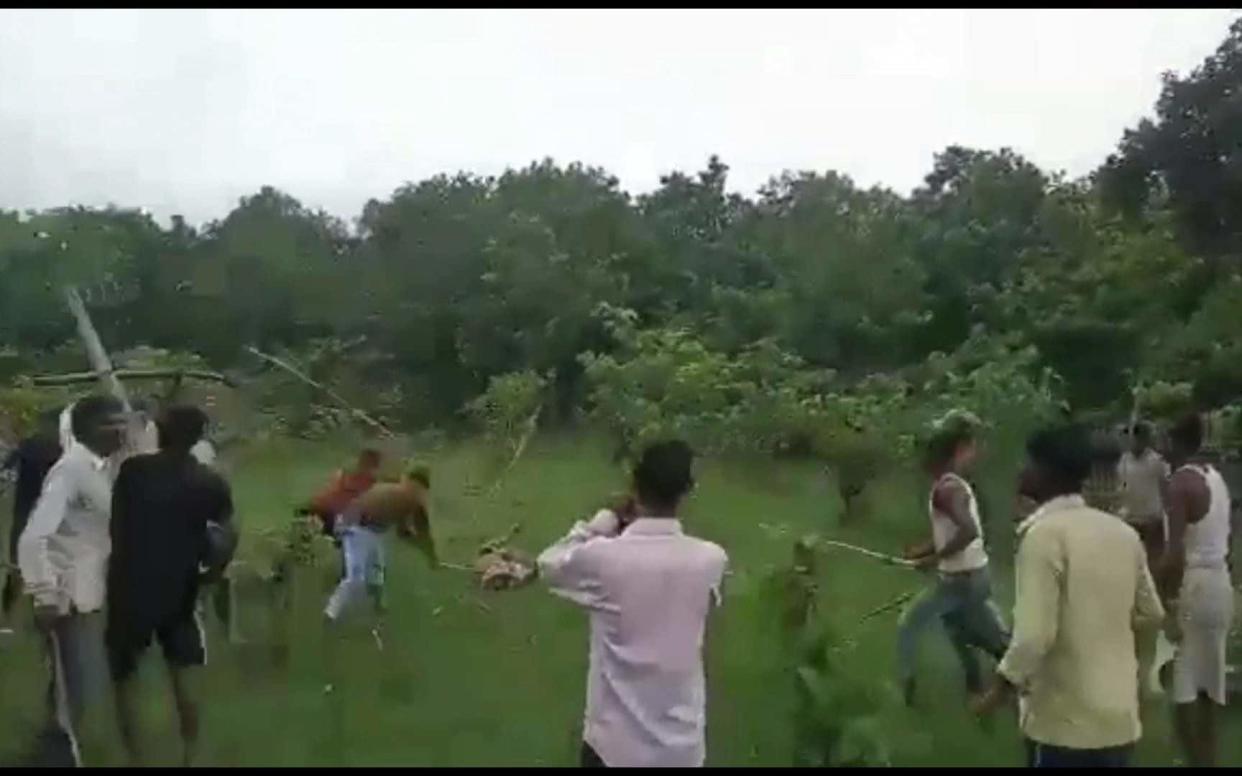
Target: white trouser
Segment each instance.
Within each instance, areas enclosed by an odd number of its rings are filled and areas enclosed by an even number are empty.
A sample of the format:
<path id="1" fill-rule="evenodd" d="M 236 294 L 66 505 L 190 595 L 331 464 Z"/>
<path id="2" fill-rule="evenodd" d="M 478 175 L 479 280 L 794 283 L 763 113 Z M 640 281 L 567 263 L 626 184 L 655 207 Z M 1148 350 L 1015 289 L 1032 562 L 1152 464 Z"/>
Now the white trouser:
<path id="1" fill-rule="evenodd" d="M 1201 692 L 1223 707 L 1226 697 L 1226 644 L 1233 616 L 1234 595 L 1228 570 L 1222 566 L 1214 569 L 1190 568 L 1185 570 L 1177 611 L 1181 634 L 1173 667 L 1172 698 L 1175 704 L 1193 703 Z"/>
<path id="2" fill-rule="evenodd" d="M 369 587 L 381 588 L 384 580 L 384 559 L 382 535 L 368 528 L 356 525 L 341 528 L 342 545 L 345 558 L 345 574 L 331 596 L 325 608 L 325 615 L 335 621 L 358 600 L 364 598 Z"/>

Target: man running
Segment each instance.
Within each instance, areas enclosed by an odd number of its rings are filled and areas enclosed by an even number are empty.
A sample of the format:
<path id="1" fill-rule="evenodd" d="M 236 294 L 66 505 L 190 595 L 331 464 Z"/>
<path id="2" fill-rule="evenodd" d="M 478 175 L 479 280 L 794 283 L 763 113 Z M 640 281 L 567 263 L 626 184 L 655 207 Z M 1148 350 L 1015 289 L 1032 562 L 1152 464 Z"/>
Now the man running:
<path id="1" fill-rule="evenodd" d="M 1198 414 L 1183 419 L 1171 430 L 1171 457 L 1177 468 L 1170 481 L 1167 495 L 1168 541 L 1160 569 L 1169 616 L 1170 637 L 1178 646 L 1172 669 L 1172 688 L 1177 735 L 1192 767 L 1204 767 L 1216 765 L 1216 708 L 1226 705 L 1226 645 L 1233 614 L 1233 593 L 1227 559 L 1230 543 L 1230 495 L 1224 479 L 1216 469 L 1199 456 L 1204 431 Z"/>
<path id="2" fill-rule="evenodd" d="M 341 539 L 345 557 L 345 574 L 329 599 L 324 614 L 330 623 L 336 623 L 356 601 L 369 593 L 377 616 L 383 613 L 383 590 L 385 570 L 383 535 L 390 526 L 395 526 L 398 535 L 412 541 L 426 556 L 433 569 L 438 567 L 438 560 L 429 522 L 428 497 L 430 485 L 429 470 L 424 466 L 412 466 L 399 482 L 376 484 L 353 501 L 337 521 L 337 534 Z"/>
<path id="3" fill-rule="evenodd" d="M 1020 726 L 1027 743 L 1028 765 L 1035 767 L 1118 767 L 1126 765 L 1141 733 L 1136 642 L 1142 631 L 1159 626 L 1163 612 L 1138 535 L 1114 516 L 1088 507 L 1080 493 L 1091 467 L 1088 436 L 1080 429 L 1070 427 L 1039 432 L 1027 444 L 1028 461 L 1020 477 L 1020 492 L 1040 505 L 1019 527 L 1014 635 L 990 690 L 972 704 L 977 714 L 988 714 L 1016 691 L 1022 695 Z"/>
<path id="4" fill-rule="evenodd" d="M 46 635 L 52 675 L 49 693 L 52 718 L 40 742 L 39 763 L 70 767 L 81 764 L 77 733 L 84 714 L 99 699 L 107 684 L 103 637 L 106 569 L 110 547 L 109 530 L 112 490 L 111 468 L 107 459 L 123 445 L 126 423 L 122 404 L 112 397 L 91 396 L 76 402 L 70 416 L 73 441 L 45 479 L 43 491 L 18 542 L 18 560 L 25 587 L 34 600 L 36 625 Z"/>
<path id="5" fill-rule="evenodd" d="M 633 472 L 634 501 L 630 507 L 601 511 L 589 522 L 577 522 L 566 537 L 545 550 L 538 558 L 539 569 L 554 593 L 589 609 L 591 644 L 581 765 L 589 767 L 700 767 L 705 759 L 705 688 L 703 653 L 707 617 L 717 604 L 728 557 L 718 545 L 685 535 L 677 515 L 679 506 L 692 487 L 692 454 L 685 442 L 671 441 L 646 448 Z"/>
<path id="6" fill-rule="evenodd" d="M 976 432 L 980 422 L 966 412 L 946 417 L 927 444 L 926 467 L 934 482 L 928 504 L 933 540 L 906 552 L 906 557 L 924 568 L 937 568 L 939 577 L 934 588 L 923 593 L 901 618 L 897 640 L 899 673 L 907 706 L 914 704 L 917 649 L 921 632 L 937 621 L 944 623 L 961 664 L 968 693 L 973 696 L 984 688 L 974 647 L 1000 659 L 1010 639 L 992 599 L 987 555 L 983 543 L 982 527 L 974 491 L 963 476 L 977 456 Z"/>
<path id="7" fill-rule="evenodd" d="M 340 515 L 348 508 L 353 501 L 375 485 L 381 462 L 381 454 L 377 450 L 366 448 L 359 453 L 355 466 L 352 470 L 339 470 L 335 472 L 330 483 L 313 497 L 310 503 L 298 510 L 298 514 L 312 514 L 319 518 L 324 535 L 336 538 L 335 524 Z"/>
<path id="8" fill-rule="evenodd" d="M 1145 423 L 1137 423 L 1131 432 L 1131 448 L 1124 453 L 1118 465 L 1118 473 L 1122 486 L 1122 517 L 1140 534 L 1150 563 L 1156 564 L 1162 556 L 1165 542 L 1165 523 L 1162 493 L 1171 470 L 1160 454 L 1153 449 L 1151 427 Z"/>
<path id="9" fill-rule="evenodd" d="M 170 671 L 173 696 L 180 723 L 184 766 L 192 762 L 198 737 L 198 713 L 190 686 L 190 669 L 207 664 L 205 636 L 197 611 L 201 563 L 207 555 L 208 524 L 231 525 L 233 507 L 228 483 L 190 453 L 201 438 L 208 419 L 196 406 L 173 406 L 157 420 L 159 452 L 130 458 L 121 466 L 113 493 L 111 530 L 112 552 L 108 568 L 108 602 L 106 640 L 111 673 L 115 684 L 118 720 L 122 738 L 132 764 L 141 764 L 142 757 L 135 727 L 133 675 L 140 657 L 153 639 L 159 642 Z"/>
<path id="10" fill-rule="evenodd" d="M 6 575 L 2 599 L 2 610 L 6 617 L 10 616 L 21 590 L 20 576 L 16 569 L 18 540 L 39 497 L 45 478 L 62 454 L 58 439 L 57 426 L 57 412 L 52 411 L 41 414 L 35 432 L 21 441 L 4 462 L 0 469 L 16 469 L 16 478 L 12 517 L 9 533 L 8 559 L 15 566 Z"/>

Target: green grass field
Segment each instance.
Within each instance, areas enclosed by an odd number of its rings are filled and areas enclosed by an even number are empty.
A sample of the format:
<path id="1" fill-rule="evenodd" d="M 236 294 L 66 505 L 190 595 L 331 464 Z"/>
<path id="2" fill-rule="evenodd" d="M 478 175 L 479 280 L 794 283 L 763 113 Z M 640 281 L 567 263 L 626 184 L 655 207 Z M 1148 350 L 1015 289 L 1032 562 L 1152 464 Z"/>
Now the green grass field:
<path id="1" fill-rule="evenodd" d="M 586 616 L 537 585 L 513 592 L 481 593 L 467 573 L 429 570 L 415 549 L 390 542 L 386 648 L 381 653 L 364 629 L 351 630 L 342 648 L 338 691 L 326 697 L 319 613 L 328 590 L 303 589 L 293 607 L 289 662 L 277 669 L 261 648 L 228 646 L 221 623 L 208 616 L 210 666 L 203 672 L 203 738 L 200 762 L 205 765 L 568 765 L 576 763 L 586 670 Z M 708 763 L 735 766 L 789 764 L 792 679 L 782 667 L 761 583 L 766 573 L 789 562 L 794 538 L 812 530 L 892 552 L 925 530 L 921 492 L 898 480 L 873 488 L 866 515 L 847 530 L 837 526 L 837 501 L 823 474 L 808 464 L 707 462 L 700 467 L 698 488 L 685 512 L 688 529 L 726 547 L 733 565 L 724 607 L 713 634 L 709 665 Z M 535 553 L 625 483 L 603 447 L 572 439 L 538 439 L 493 496 L 476 486 L 490 484 L 481 445 L 450 446 L 433 457 L 433 524 L 444 560 L 468 563 L 480 541 L 503 533 L 515 521 L 524 527 L 514 544 Z M 1014 765 L 1023 759 L 1014 715 L 1003 712 L 986 727 L 968 716 L 958 668 L 942 635 L 932 632 L 922 656 L 921 710 L 891 709 L 884 717 L 885 733 L 897 765 Z M 229 462 L 239 517 L 248 529 L 285 522 L 293 506 L 349 455 L 344 445 L 280 442 L 238 452 Z M 886 567 L 850 554 L 835 552 L 823 556 L 820 605 L 846 633 L 866 612 L 928 581 L 908 570 Z M 0 763 L 8 760 L 40 717 L 45 678 L 37 642 L 25 631 L 0 647 Z M 144 739 L 152 764 L 175 764 L 178 754 L 176 722 L 157 649 L 152 649 L 141 669 Z M 851 673 L 882 683 L 892 681 L 895 613 L 874 618 L 860 628 L 847 658 Z M 1146 733 L 1137 758 L 1142 765 L 1174 763 L 1166 708 L 1152 703 L 1145 712 Z M 994 574 L 1002 610 L 1011 606 L 1009 526 L 993 524 Z M 97 765 L 123 762 L 105 713 L 86 736 L 86 758 Z M 1242 742 L 1224 732 L 1222 763 L 1242 765 Z"/>

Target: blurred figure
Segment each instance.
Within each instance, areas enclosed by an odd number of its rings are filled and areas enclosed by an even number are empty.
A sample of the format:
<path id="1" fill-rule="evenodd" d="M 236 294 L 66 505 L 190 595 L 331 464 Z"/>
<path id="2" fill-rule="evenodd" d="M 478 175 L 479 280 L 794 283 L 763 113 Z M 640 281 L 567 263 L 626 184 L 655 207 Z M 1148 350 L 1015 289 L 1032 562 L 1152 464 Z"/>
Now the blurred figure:
<path id="1" fill-rule="evenodd" d="M 192 447 L 201 439 L 207 424 L 206 414 L 194 406 L 172 406 L 163 412 L 158 421 L 159 452 L 129 458 L 121 467 L 113 492 L 111 530 L 112 552 L 108 568 L 107 646 L 111 673 L 116 689 L 117 711 L 122 738 L 133 765 L 142 763 L 135 727 L 132 677 L 139 659 L 153 638 L 158 641 L 169 667 L 174 701 L 178 712 L 185 765 L 192 763 L 198 737 L 198 712 L 189 683 L 189 669 L 206 664 L 206 642 L 197 606 L 204 561 L 217 574 L 229 560 L 218 556 L 210 542 L 211 528 L 231 530 L 233 509 L 230 487 L 220 476 L 191 456 Z"/>
<path id="2" fill-rule="evenodd" d="M 314 496 L 308 504 L 298 509 L 297 513 L 301 515 L 313 515 L 320 520 L 322 530 L 325 535 L 336 538 L 335 526 L 338 519 L 356 499 L 375 485 L 382 460 L 380 452 L 374 449 L 367 448 L 360 451 L 353 469 L 336 471 L 330 483 Z"/>
<path id="3" fill-rule="evenodd" d="M 633 496 L 614 510 L 600 510 L 591 521 L 576 523 L 568 535 L 545 550 L 538 558 L 539 571 L 554 593 L 586 608 L 590 613 L 591 649 L 581 763 L 584 767 L 701 767 L 704 761 L 706 688 L 702 663 L 708 615 L 719 602 L 728 557 L 718 545 L 685 535 L 677 515 L 681 503 L 692 488 L 692 452 L 684 442 L 672 441 L 649 446 L 633 471 Z"/>
<path id="4" fill-rule="evenodd" d="M 1084 487 L 1083 494 L 1088 506 L 1110 514 L 1119 515 L 1125 514 L 1119 472 L 1122 455 L 1121 446 L 1114 436 L 1107 432 L 1098 432 L 1091 435 L 1091 473 Z"/>
<path id="5" fill-rule="evenodd" d="M 1079 428 L 1067 427 L 1038 432 L 1027 443 L 1027 463 L 1020 476 L 1019 489 L 1040 506 L 1019 526 L 1014 634 L 991 689 L 974 703 L 975 712 L 987 715 L 1015 692 L 1021 693 L 1020 725 L 1027 742 L 1028 764 L 1034 767 L 1117 767 L 1126 765 L 1141 734 L 1136 647 L 1139 632 L 1158 626 L 1164 614 L 1138 536 L 1114 516 L 1088 507 L 1080 493 L 1091 468 L 1089 436 Z"/>
<path id="6" fill-rule="evenodd" d="M 1130 448 L 1122 456 L 1117 470 L 1122 489 L 1122 507 L 1120 513 L 1127 523 L 1138 532 L 1145 548 L 1150 563 L 1156 563 L 1163 553 L 1166 532 L 1163 493 L 1171 468 L 1153 447 L 1151 427 L 1145 423 L 1137 423 L 1132 430 Z"/>
<path id="7" fill-rule="evenodd" d="M 1192 767 L 1215 766 L 1217 753 L 1216 708 L 1226 704 L 1226 645 L 1233 617 L 1233 592 L 1227 561 L 1230 544 L 1230 493 L 1219 471 L 1200 456 L 1204 433 L 1201 418 L 1196 414 L 1187 416 L 1170 431 L 1171 459 L 1177 468 L 1170 481 L 1167 494 L 1168 542 L 1160 567 L 1161 586 L 1170 612 L 1168 633 L 1177 648 L 1172 668 L 1172 693 L 1178 737 Z"/>
<path id="8" fill-rule="evenodd" d="M 336 529 L 342 543 L 345 557 L 345 574 L 329 599 L 324 613 L 329 622 L 336 623 L 354 603 L 368 593 L 371 597 L 376 615 L 382 614 L 385 571 L 385 555 L 382 535 L 392 526 L 400 537 L 411 540 L 426 556 L 433 569 L 439 566 L 429 521 L 428 497 L 430 485 L 430 473 L 426 466 L 410 466 L 399 482 L 374 485 L 350 504 L 336 523 Z"/>
<path id="9" fill-rule="evenodd" d="M 963 412 L 946 417 L 927 444 L 925 465 L 934 482 L 927 502 L 932 534 L 931 541 L 907 550 L 905 556 L 925 569 L 936 569 L 938 577 L 935 587 L 924 592 L 902 616 L 897 636 L 898 666 L 906 705 L 914 705 L 917 649 L 922 632 L 936 622 L 944 624 L 962 666 L 967 690 L 971 696 L 983 691 L 983 678 L 973 649 L 979 649 L 1000 660 L 1010 638 L 991 596 L 990 578 L 977 501 L 973 490 L 963 476 L 973 464 L 977 454 L 976 437 L 979 421 Z"/>
<path id="10" fill-rule="evenodd" d="M 45 478 L 62 453 L 58 438 L 58 413 L 53 410 L 42 414 L 38 419 L 35 431 L 23 440 L 13 449 L 0 468 L 15 470 L 16 477 L 12 517 L 9 531 L 8 558 L 13 567 L 6 574 L 2 599 L 2 610 L 6 617 L 10 616 L 21 590 L 21 581 L 17 566 L 18 561 L 17 552 L 18 541 L 41 492 Z"/>
<path id="11" fill-rule="evenodd" d="M 112 397 L 90 396 L 75 403 L 71 413 L 71 444 L 47 475 L 44 487 L 18 543 L 18 559 L 25 587 L 34 600 L 36 625 L 46 636 L 52 674 L 49 692 L 51 720 L 41 739 L 36 762 L 54 766 L 81 765 L 77 731 L 86 710 L 93 707 L 106 687 L 106 664 L 103 640 L 103 613 L 106 569 L 110 547 L 109 529 L 112 489 L 110 457 L 122 447 L 126 425 L 122 404 Z"/>

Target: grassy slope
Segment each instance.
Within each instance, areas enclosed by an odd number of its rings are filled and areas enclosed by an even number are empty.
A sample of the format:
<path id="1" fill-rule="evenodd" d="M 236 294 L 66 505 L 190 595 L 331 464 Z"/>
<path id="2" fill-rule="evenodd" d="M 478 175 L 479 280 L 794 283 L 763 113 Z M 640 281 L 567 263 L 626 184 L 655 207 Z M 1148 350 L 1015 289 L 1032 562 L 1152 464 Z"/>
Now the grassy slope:
<path id="1" fill-rule="evenodd" d="M 253 650 L 228 648 L 216 622 L 209 617 L 211 662 L 205 678 L 203 762 L 218 765 L 395 764 L 457 765 L 570 764 L 576 759 L 586 663 L 585 616 L 537 586 L 509 593 L 481 594 L 458 571 L 431 572 L 410 547 L 392 545 L 389 581 L 390 612 L 386 650 L 379 654 L 364 631 L 351 632 L 344 650 L 344 678 L 333 701 L 324 698 L 318 614 L 323 595 L 313 589 L 293 605 L 296 640 L 286 670 L 274 670 Z M 712 645 L 709 669 L 709 763 L 738 765 L 788 763 L 789 678 L 778 670 L 758 583 L 768 569 L 787 562 L 795 535 L 822 529 L 880 549 L 893 549 L 918 535 L 923 526 L 919 494 L 894 483 L 875 489 L 868 518 L 855 529 L 836 528 L 836 502 L 822 477 L 811 466 L 707 463 L 686 516 L 689 529 L 726 547 L 734 572 Z M 481 540 L 503 533 L 513 521 L 525 526 L 517 545 L 536 552 L 623 483 L 601 449 L 578 441 L 543 439 L 530 450 L 495 496 L 470 494 L 487 480 L 478 446 L 453 447 L 434 458 L 434 524 L 445 559 L 466 561 Z M 884 719 L 897 764 L 1017 764 L 1021 755 L 1013 718 L 1001 714 L 987 730 L 965 714 L 959 674 L 942 635 L 931 633 L 923 653 L 923 712 L 894 709 Z M 341 447 L 279 442 L 242 455 L 231 465 L 240 516 L 250 527 L 284 521 L 295 498 L 309 492 L 341 457 Z M 863 613 L 924 582 L 916 575 L 836 552 L 823 562 L 823 605 L 847 632 Z M 24 636 L 0 650 L 0 730 L 13 731 L 38 719 L 43 674 L 34 640 Z M 139 678 L 146 685 L 145 730 L 154 761 L 172 763 L 176 755 L 176 729 L 159 661 L 152 651 Z M 895 615 L 883 615 L 864 625 L 848 658 L 851 670 L 882 683 L 892 675 Z M 1139 753 L 1143 764 L 1171 763 L 1164 709 L 1148 709 L 1148 733 Z M 95 762 L 119 762 L 114 742 L 97 733 L 89 743 Z M 1006 611 L 1011 597 L 1007 564 L 996 564 L 998 595 Z M 1242 763 L 1242 745 L 1224 735 L 1225 763 Z M 17 740 L 0 741 L 0 756 L 11 751 Z M 997 555 L 1006 556 L 1007 541 L 998 541 Z"/>

